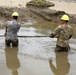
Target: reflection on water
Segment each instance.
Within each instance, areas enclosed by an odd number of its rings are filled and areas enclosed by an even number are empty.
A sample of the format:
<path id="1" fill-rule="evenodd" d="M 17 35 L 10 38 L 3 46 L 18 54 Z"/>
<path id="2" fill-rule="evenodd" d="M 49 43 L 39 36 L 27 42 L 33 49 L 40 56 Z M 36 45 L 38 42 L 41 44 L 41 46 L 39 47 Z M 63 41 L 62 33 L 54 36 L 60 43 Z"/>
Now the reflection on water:
<path id="1" fill-rule="evenodd" d="M 20 64 L 17 56 L 18 52 L 18 48 L 14 48 L 6 47 L 5 51 L 6 59 L 6 64 L 8 68 L 8 69 L 12 70 L 12 75 L 18 75 L 18 69 L 20 66 Z"/>
<path id="2" fill-rule="evenodd" d="M 49 60 L 51 70 L 52 70 L 55 75 L 67 75 L 69 73 L 70 65 L 68 61 L 68 52 L 64 52 L 63 54 L 63 52 L 61 53 L 56 52 L 56 67 L 53 65 L 52 60 Z"/>
<path id="3" fill-rule="evenodd" d="M 65 74 L 71 75 L 75 75 L 76 73 L 75 68 L 76 70 L 75 64 L 76 66 L 76 48 L 75 43 L 76 45 L 76 39 L 73 38 L 76 38 L 76 26 L 73 27 L 74 31 L 74 35 L 72 39 L 70 41 L 71 51 L 69 55 L 69 62 L 68 61 L 68 53 L 54 53 L 54 49 L 56 44 L 56 40 L 58 39 L 54 38 L 54 39 L 47 37 L 41 37 L 43 38 L 37 37 L 26 37 L 28 38 L 24 37 L 25 38 L 19 37 L 19 49 L 17 48 L 12 48 L 6 47 L 5 52 L 5 53 L 3 52 L 5 47 L 5 41 L 4 43 L 5 38 L 4 37 L 0 37 L 0 63 L 1 61 L 0 65 L 3 67 L 0 69 L 0 73 L 1 75 L 5 75 L 5 74 L 1 74 L 1 73 L 4 68 L 6 74 L 7 75 L 31 75 L 32 72 L 32 75 L 43 75 L 41 74 L 48 75 L 53 75 L 52 72 L 56 75 L 67 75 Z M 37 25 L 34 25 L 23 27 L 22 26 L 18 34 L 19 35 L 26 36 L 30 35 L 28 36 L 37 36 L 42 35 L 40 36 L 46 35 L 50 35 L 51 31 L 55 29 L 57 25 L 57 22 L 56 24 L 47 22 L 43 22 Z M 52 60 L 49 60 L 50 59 L 50 58 L 54 59 L 55 57 L 54 57 L 56 54 L 56 65 L 57 65 L 56 68 L 53 64 Z M 3 35 L 5 31 L 5 29 L 1 30 L 0 29 L 0 34 Z M 3 55 L 6 56 L 6 61 L 3 56 Z M 18 59 L 17 55 L 19 56 L 19 60 Z M 48 60 L 50 61 L 49 62 L 49 63 L 48 64 Z M 49 68 L 49 64 L 50 63 L 50 66 Z M 34 67 L 33 69 L 31 68 Z M 51 72 L 50 70 L 51 67 Z M 3 59 L 4 61 L 2 61 Z M 5 61 L 5 65 L 4 64 Z M 45 63 L 46 61 L 47 63 Z M 70 68 L 70 72 L 69 70 Z M 4 71 L 2 72 L 4 73 Z M 19 61 L 20 60 L 20 63 Z M 37 61 L 38 60 L 40 61 Z M 70 62 L 70 65 L 69 63 Z M 11 71 L 11 74 L 10 73 Z"/>

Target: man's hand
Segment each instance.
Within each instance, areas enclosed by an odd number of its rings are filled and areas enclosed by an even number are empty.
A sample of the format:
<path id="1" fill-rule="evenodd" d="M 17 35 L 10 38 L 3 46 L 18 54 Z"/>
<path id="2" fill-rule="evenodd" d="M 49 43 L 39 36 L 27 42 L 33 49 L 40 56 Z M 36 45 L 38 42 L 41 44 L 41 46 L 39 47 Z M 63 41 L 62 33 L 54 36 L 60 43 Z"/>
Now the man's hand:
<path id="1" fill-rule="evenodd" d="M 5 38 L 6 37 L 6 33 L 4 33 Z"/>
<path id="2" fill-rule="evenodd" d="M 55 35 L 51 34 L 50 38 L 54 38 L 54 36 Z"/>

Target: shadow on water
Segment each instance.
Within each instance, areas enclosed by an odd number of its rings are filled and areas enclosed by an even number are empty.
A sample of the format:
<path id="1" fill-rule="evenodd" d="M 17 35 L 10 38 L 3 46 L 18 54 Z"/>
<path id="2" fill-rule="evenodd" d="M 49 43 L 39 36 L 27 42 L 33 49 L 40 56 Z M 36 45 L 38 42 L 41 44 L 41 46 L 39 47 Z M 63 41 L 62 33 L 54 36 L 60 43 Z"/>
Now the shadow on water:
<path id="1" fill-rule="evenodd" d="M 11 75 L 18 75 L 18 68 L 20 68 L 20 64 L 17 56 L 18 54 L 18 48 L 14 48 L 6 47 L 5 50 L 6 60 L 6 64 L 8 68 L 9 69 L 13 72 L 12 73 Z"/>
<path id="2" fill-rule="evenodd" d="M 61 53 L 57 53 L 56 51 L 55 55 L 56 53 L 56 67 L 53 65 L 52 60 L 49 60 L 50 67 L 52 71 L 55 75 L 67 75 L 69 73 L 70 67 L 70 63 L 68 61 L 68 52 Z"/>

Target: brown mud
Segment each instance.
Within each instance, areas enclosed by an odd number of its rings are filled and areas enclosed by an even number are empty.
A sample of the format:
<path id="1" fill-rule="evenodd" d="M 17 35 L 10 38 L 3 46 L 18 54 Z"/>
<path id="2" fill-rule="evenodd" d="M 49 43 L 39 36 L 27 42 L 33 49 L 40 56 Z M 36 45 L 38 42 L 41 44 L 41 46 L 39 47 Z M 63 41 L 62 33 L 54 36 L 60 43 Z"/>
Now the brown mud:
<path id="1" fill-rule="evenodd" d="M 5 24 L 7 20 L 11 20 L 11 14 L 15 11 L 16 11 L 20 14 L 19 19 L 20 23 L 21 21 L 21 25 L 23 25 L 28 24 L 25 22 L 29 22 L 29 21 L 33 24 L 38 22 L 40 20 L 48 21 L 52 22 L 52 21 L 56 23 L 59 23 L 60 21 L 61 16 L 64 14 L 65 14 L 69 15 L 70 19 L 70 22 L 68 23 L 72 24 L 76 24 L 76 15 L 74 14 L 70 14 L 63 11 L 59 11 L 47 8 L 49 7 L 53 7 L 54 5 L 54 3 L 48 2 L 45 7 L 41 7 L 43 6 L 39 7 L 35 5 L 33 5 L 33 4 L 31 1 L 27 3 L 25 8 L 24 6 L 23 8 L 21 7 L 22 8 L 14 7 L 8 7 L 10 8 L 6 7 L 0 7 L 0 11 L 1 9 L 0 14 L 0 25 L 5 25 Z"/>
<path id="2" fill-rule="evenodd" d="M 76 15 L 75 14 L 71 14 L 64 12 L 66 11 L 60 11 L 59 9 L 59 11 L 52 9 L 51 8 L 52 7 L 56 6 L 55 5 L 53 2 L 45 1 L 44 2 L 44 6 L 40 6 L 35 3 L 33 2 L 35 1 L 30 1 L 29 4 L 28 2 L 26 6 L 33 12 L 46 20 L 50 21 L 59 22 L 61 17 L 63 14 L 67 14 L 70 18 L 70 19 L 69 23 L 72 24 L 76 24 L 75 18 L 76 20 Z M 48 8 L 50 7 L 50 9 Z M 48 3 L 47 4 L 47 2 L 48 2 Z"/>

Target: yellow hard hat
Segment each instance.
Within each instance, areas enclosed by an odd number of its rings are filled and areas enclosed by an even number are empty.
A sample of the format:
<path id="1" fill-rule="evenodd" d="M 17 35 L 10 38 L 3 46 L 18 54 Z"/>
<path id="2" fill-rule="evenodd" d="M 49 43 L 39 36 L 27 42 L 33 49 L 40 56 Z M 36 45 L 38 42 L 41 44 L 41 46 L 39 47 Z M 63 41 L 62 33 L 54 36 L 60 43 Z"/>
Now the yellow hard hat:
<path id="1" fill-rule="evenodd" d="M 61 17 L 61 21 L 62 20 L 68 21 L 69 19 L 68 15 L 64 15 Z"/>
<path id="2" fill-rule="evenodd" d="M 18 12 L 13 12 L 12 16 L 19 16 Z"/>

